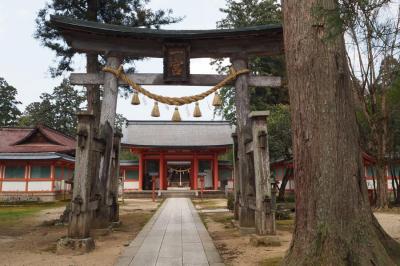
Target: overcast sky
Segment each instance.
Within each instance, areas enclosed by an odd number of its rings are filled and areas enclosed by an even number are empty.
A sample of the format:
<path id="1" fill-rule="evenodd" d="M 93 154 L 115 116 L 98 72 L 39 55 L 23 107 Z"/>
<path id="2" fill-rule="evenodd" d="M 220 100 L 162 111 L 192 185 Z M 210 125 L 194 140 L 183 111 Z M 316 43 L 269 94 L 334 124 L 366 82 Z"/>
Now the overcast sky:
<path id="1" fill-rule="evenodd" d="M 46 92 L 51 92 L 54 87 L 60 84 L 62 77 L 54 79 L 50 77 L 48 70 L 49 66 L 54 64 L 54 53 L 50 50 L 41 46 L 39 42 L 33 38 L 35 27 L 35 20 L 38 10 L 44 6 L 46 0 L 31 0 L 27 1 L 0 1 L 0 75 L 11 85 L 18 89 L 17 99 L 21 101 L 20 109 L 22 110 L 31 102 L 38 101 L 41 93 Z M 150 8 L 157 9 L 173 8 L 175 16 L 185 16 L 184 20 L 180 23 L 163 27 L 170 29 L 210 29 L 215 28 L 216 22 L 224 16 L 218 9 L 225 6 L 225 0 L 151 0 Z M 129 105 L 130 99 L 119 98 L 117 111 L 129 119 L 154 119 L 150 115 L 153 104 L 152 99 L 144 99 L 141 96 L 142 104 L 138 106 Z M 208 87 L 161 87 L 148 87 L 153 92 L 168 96 L 177 96 L 190 95 L 204 91 Z M 143 73 L 162 73 L 162 59 L 154 59 L 136 63 L 137 71 Z M 197 59 L 191 61 L 191 73 L 216 73 L 209 64 L 209 59 Z M 200 103 L 203 114 L 202 120 L 208 120 L 213 119 L 212 96 L 210 96 Z M 169 120 L 172 116 L 173 108 L 160 105 L 161 119 Z M 194 104 L 188 107 L 181 107 L 180 112 L 183 119 L 193 119 L 189 114 L 193 112 Z M 85 66 L 77 60 L 77 65 L 81 73 Z"/>

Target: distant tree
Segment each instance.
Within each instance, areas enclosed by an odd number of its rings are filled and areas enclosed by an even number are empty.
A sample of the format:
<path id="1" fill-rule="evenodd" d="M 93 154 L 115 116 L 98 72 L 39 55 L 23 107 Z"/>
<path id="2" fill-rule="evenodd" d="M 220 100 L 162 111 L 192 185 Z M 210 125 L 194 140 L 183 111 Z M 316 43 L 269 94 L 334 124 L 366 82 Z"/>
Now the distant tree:
<path id="1" fill-rule="evenodd" d="M 289 105 L 281 104 L 275 105 L 270 105 L 268 110 L 270 110 L 270 114 L 268 118 L 268 130 L 269 146 L 270 156 L 272 161 L 280 159 L 284 159 L 287 160 L 292 158 L 292 134 L 291 127 L 290 110 Z"/>
<path id="2" fill-rule="evenodd" d="M 64 79 L 60 85 L 54 88 L 52 93 L 43 93 L 40 97 L 41 101 L 32 103 L 27 106 L 23 114 L 19 120 L 19 126 L 34 126 L 40 124 L 48 126 L 70 135 L 74 135 L 76 133 L 77 121 L 76 113 L 81 109 L 85 101 L 84 95 L 82 91 L 78 91 L 73 88 L 67 79 Z M 116 128 L 122 130 L 127 120 L 123 115 L 117 113 L 116 120 Z"/>
<path id="3" fill-rule="evenodd" d="M 0 77 L 0 126 L 13 126 L 18 123 L 18 119 L 21 114 L 20 110 L 18 109 L 17 105 L 21 104 L 21 102 L 16 100 L 17 89 L 7 83 L 5 79 Z"/>
<path id="4" fill-rule="evenodd" d="M 127 124 L 127 120 L 122 114 L 118 114 L 118 112 L 116 115 L 115 126 L 118 131 L 122 132 L 123 128 L 125 128 Z"/>
<path id="5" fill-rule="evenodd" d="M 389 4 L 394 1 L 384 0 L 370 1 L 358 0 L 354 1 L 343 1 L 340 7 L 342 14 L 342 26 L 347 32 L 347 55 L 354 91 L 358 98 L 360 123 L 364 126 L 362 131 L 365 144 L 364 148 L 376 158 L 376 176 L 377 182 L 376 197 L 376 208 L 388 208 L 389 196 L 387 185 L 386 168 L 388 164 L 388 155 L 392 152 L 390 143 L 393 136 L 390 129 L 392 117 L 395 113 L 391 112 L 388 95 L 393 88 L 393 84 L 400 74 L 400 64 L 398 55 L 400 51 L 400 5 L 396 4 L 397 14 L 392 15 L 388 10 Z"/>
<path id="6" fill-rule="evenodd" d="M 60 85 L 54 88 L 52 93 L 43 93 L 40 97 L 41 101 L 29 104 L 20 120 L 20 125 L 30 126 L 34 126 L 38 124 L 43 124 L 58 130 L 67 134 L 74 135 L 76 130 L 77 122 L 76 113 L 84 102 L 85 98 L 81 92 L 75 90 L 69 83 L 67 79 L 64 79 Z"/>
<path id="7" fill-rule="evenodd" d="M 28 105 L 19 120 L 19 126 L 28 126 L 45 125 L 50 127 L 55 128 L 53 109 L 53 107 L 49 99 L 51 95 L 44 93 L 40 96 L 41 100 L 40 102 L 34 102 Z M 69 132 L 64 132 L 67 133 Z"/>

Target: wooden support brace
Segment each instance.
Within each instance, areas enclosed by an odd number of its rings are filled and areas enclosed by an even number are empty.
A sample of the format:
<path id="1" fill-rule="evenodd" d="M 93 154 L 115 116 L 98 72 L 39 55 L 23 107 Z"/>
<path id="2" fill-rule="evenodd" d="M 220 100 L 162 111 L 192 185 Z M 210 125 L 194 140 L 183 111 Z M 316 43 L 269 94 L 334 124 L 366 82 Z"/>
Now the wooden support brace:
<path id="1" fill-rule="evenodd" d="M 91 160 L 93 151 L 91 149 L 94 136 L 94 117 L 93 113 L 83 112 L 77 114 L 78 120 L 76 159 L 73 186 L 73 193 L 71 203 L 71 208 L 68 231 L 68 239 L 82 240 L 87 245 L 85 251 L 88 251 L 94 247 L 94 241 L 89 241 L 90 237 L 90 229 L 93 205 L 90 201 L 91 187 L 92 168 L 88 166 Z"/>
<path id="2" fill-rule="evenodd" d="M 268 146 L 267 133 L 267 118 L 270 112 L 266 111 L 259 111 L 255 112 L 251 112 L 249 116 L 252 124 L 252 131 L 253 139 L 252 143 L 254 163 L 256 192 L 255 199 L 255 206 L 251 206 L 255 208 L 255 225 L 257 234 L 261 235 L 274 234 L 276 233 L 275 218 L 275 213 L 272 208 L 271 199 L 273 195 L 271 191 L 272 188 L 270 180 L 270 170 Z"/>

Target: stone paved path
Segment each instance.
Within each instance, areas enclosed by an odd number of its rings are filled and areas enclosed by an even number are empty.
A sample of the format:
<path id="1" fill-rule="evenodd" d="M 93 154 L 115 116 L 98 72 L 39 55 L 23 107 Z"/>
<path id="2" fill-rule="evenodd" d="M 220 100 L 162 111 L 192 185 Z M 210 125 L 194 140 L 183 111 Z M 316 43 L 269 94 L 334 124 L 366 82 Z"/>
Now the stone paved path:
<path id="1" fill-rule="evenodd" d="M 223 266 L 222 260 L 190 199 L 184 198 L 169 198 L 163 204 L 130 245 L 128 246 L 120 257 L 116 265 L 120 266 L 127 265 L 143 266 L 180 265 L 200 265 Z"/>

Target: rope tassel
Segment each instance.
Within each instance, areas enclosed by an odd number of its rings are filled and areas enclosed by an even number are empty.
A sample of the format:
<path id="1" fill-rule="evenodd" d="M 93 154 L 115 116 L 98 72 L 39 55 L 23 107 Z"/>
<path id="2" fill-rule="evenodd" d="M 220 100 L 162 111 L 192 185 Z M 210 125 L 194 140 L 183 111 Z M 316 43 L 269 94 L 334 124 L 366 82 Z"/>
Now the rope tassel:
<path id="1" fill-rule="evenodd" d="M 196 101 L 194 110 L 193 115 L 193 117 L 201 117 L 202 115 L 199 105 L 198 101 L 197 103 Z"/>
<path id="2" fill-rule="evenodd" d="M 222 102 L 219 94 L 217 93 L 219 92 L 215 92 L 215 93 L 212 105 L 216 107 L 218 107 L 222 105 Z"/>
<path id="3" fill-rule="evenodd" d="M 175 122 L 180 122 L 181 120 L 181 118 L 178 107 L 175 107 L 175 109 L 172 117 L 172 121 Z"/>
<path id="4" fill-rule="evenodd" d="M 140 104 L 139 95 L 138 97 L 138 93 L 136 90 L 133 94 L 131 102 L 132 105 L 138 105 Z"/>
<path id="5" fill-rule="evenodd" d="M 160 113 L 159 108 L 157 100 L 155 103 L 154 101 L 154 104 L 151 114 L 152 117 L 160 117 Z"/>

